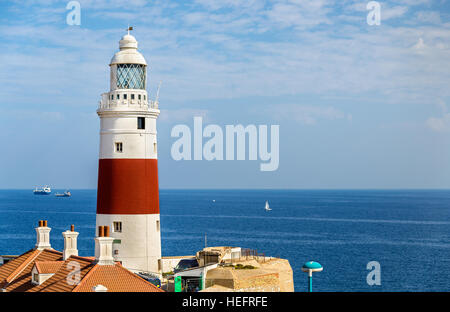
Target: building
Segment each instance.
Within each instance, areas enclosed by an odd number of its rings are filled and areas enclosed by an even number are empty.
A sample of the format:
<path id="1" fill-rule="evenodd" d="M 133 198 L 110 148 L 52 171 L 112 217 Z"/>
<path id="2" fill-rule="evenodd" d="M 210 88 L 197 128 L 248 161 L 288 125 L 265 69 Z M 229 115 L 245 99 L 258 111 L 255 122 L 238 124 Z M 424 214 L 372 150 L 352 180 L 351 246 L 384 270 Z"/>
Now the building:
<path id="1" fill-rule="evenodd" d="M 62 233 L 64 238 L 64 248 L 62 252 L 54 250 L 50 243 L 50 230 L 46 221 L 40 221 L 36 229 L 37 239 L 35 247 L 0 266 L 0 292 L 163 292 L 159 288 L 123 267 L 120 263 L 113 261 L 112 250 L 113 238 L 109 237 L 109 228 L 103 227 L 97 230 L 101 235 L 95 238 L 98 252 L 95 257 L 78 257 L 77 242 L 78 232 L 74 231 L 74 226 L 69 230 Z"/>
<path id="2" fill-rule="evenodd" d="M 113 57 L 110 63 L 110 91 L 103 94 L 97 112 L 100 119 L 100 145 L 97 204 L 96 229 L 100 226 L 110 226 L 113 239 L 113 256 L 115 261 L 121 262 L 123 266 L 133 271 L 144 271 L 157 275 L 161 273 L 161 250 L 157 156 L 156 120 L 160 113 L 157 101 L 150 101 L 146 90 L 147 82 L 147 64 L 144 57 L 137 49 L 138 43 L 134 37 L 128 33 L 119 41 L 119 50 Z"/>
<path id="3" fill-rule="evenodd" d="M 272 257 L 267 257 L 263 254 L 259 254 L 256 250 L 244 249 L 240 247 L 232 247 L 222 246 L 220 247 L 209 247 L 197 252 L 195 256 L 169 257 L 163 257 L 163 272 L 170 272 L 173 277 L 168 279 L 167 288 L 168 291 L 183 292 L 198 291 L 211 292 L 294 292 L 293 272 L 288 260 Z M 188 268 L 184 263 L 196 263 Z"/>

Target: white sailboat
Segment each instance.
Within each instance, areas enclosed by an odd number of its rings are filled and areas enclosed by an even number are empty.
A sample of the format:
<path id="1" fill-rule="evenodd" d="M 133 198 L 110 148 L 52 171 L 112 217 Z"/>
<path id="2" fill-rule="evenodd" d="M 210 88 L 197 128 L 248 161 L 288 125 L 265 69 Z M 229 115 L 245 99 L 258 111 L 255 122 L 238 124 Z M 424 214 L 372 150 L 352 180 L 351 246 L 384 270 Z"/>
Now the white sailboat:
<path id="1" fill-rule="evenodd" d="M 271 211 L 272 210 L 269 206 L 268 200 L 267 202 L 266 200 L 265 207 L 266 212 L 267 211 Z"/>

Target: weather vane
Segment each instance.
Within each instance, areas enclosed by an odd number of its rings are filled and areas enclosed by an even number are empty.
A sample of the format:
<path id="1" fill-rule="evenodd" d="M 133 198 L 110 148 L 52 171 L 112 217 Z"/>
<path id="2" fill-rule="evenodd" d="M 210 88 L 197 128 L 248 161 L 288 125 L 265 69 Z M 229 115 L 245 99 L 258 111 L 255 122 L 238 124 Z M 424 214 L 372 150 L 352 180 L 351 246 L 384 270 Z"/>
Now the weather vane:
<path id="1" fill-rule="evenodd" d="M 128 26 L 127 30 L 128 32 L 128 36 L 131 29 L 132 31 L 133 29 L 133 27 L 132 26 Z"/>

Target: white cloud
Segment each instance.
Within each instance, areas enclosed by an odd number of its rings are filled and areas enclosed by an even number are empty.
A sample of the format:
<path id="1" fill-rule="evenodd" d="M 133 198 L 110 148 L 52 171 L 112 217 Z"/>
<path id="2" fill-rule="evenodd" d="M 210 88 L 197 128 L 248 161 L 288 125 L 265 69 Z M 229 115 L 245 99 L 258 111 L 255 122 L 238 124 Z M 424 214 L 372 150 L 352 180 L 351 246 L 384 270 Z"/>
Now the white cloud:
<path id="1" fill-rule="evenodd" d="M 326 120 L 330 121 L 332 120 L 345 119 L 351 122 L 352 118 L 352 115 L 343 112 L 335 108 L 330 106 L 326 107 L 307 105 L 281 104 L 283 105 L 277 105 L 275 112 L 271 107 L 270 111 L 266 110 L 266 112 L 272 114 L 276 120 L 280 121 L 285 120 L 289 120 L 298 122 L 305 125 L 314 125 L 321 121 Z"/>
<path id="2" fill-rule="evenodd" d="M 429 4 L 433 1 L 431 0 L 396 0 L 396 2 L 410 6 L 414 6 L 426 4 Z"/>
<path id="3" fill-rule="evenodd" d="M 442 99 L 438 99 L 436 103 L 436 104 L 439 109 L 441 113 L 441 117 L 431 117 L 426 120 L 425 124 L 432 130 L 436 132 L 446 132 L 450 131 L 450 114 L 448 111 L 447 105 L 446 104 Z"/>
<path id="4" fill-rule="evenodd" d="M 202 117 L 206 121 L 210 120 L 207 119 L 209 111 L 200 109 L 191 109 L 187 108 L 185 109 L 161 109 L 160 118 L 158 119 L 162 122 L 168 122 L 172 123 L 177 122 L 192 122 L 194 117 Z"/>
<path id="5" fill-rule="evenodd" d="M 210 10 L 214 10 L 213 11 L 225 8 L 237 8 L 241 9 L 244 8 L 248 9 L 249 8 L 260 8 L 264 6 L 264 0 L 195 0 L 195 3 L 199 4 L 205 7 Z"/>
<path id="6" fill-rule="evenodd" d="M 381 22 L 387 20 L 396 18 L 401 17 L 408 11 L 408 7 L 404 6 L 396 6 L 392 7 L 384 6 L 382 4 L 381 13 Z"/>
<path id="7" fill-rule="evenodd" d="M 448 84 L 450 25 L 413 26 L 405 25 L 394 27 L 384 24 L 376 28 L 368 28 L 365 22 L 365 13 L 352 13 L 356 19 L 361 18 L 361 24 L 329 25 L 337 23 L 333 16 L 337 12 L 331 1 L 282 1 L 274 3 L 266 2 L 255 7 L 231 0 L 223 2 L 197 1 L 197 6 L 191 6 L 189 10 L 165 10 L 169 4 L 156 5 L 137 1 L 121 10 L 119 14 L 137 14 L 136 36 L 149 64 L 150 88 L 155 88 L 155 81 L 164 80 L 164 87 L 161 93 L 161 101 L 225 98 L 236 98 L 250 96 L 278 96 L 303 93 L 326 94 L 340 93 L 357 95 L 368 92 L 385 96 L 387 101 L 422 100 L 431 94 L 450 95 Z M 117 48 L 117 42 L 125 30 L 116 23 L 124 21 L 114 15 L 119 11 L 113 8 L 119 1 L 84 2 L 98 22 L 114 22 L 118 27 L 93 30 L 51 24 L 47 25 L 18 24 L 1 27 L 0 34 L 8 43 L 0 53 L 1 59 L 8 59 L 2 70 L 6 75 L 0 75 L 2 93 L 12 95 L 21 90 L 29 90 L 19 97 L 24 102 L 33 103 L 34 90 L 53 92 L 63 92 L 58 99 L 74 103 L 74 98 L 67 96 L 67 89 L 78 90 L 84 98 L 81 105 L 92 105 L 107 87 L 108 61 Z M 404 2 L 396 2 L 402 5 L 391 8 L 391 16 L 400 16 Z M 86 86 L 86 77 L 92 77 L 93 83 Z M 321 24 L 320 31 L 307 29 Z M 344 2 L 344 8 L 357 2 Z M 261 32 L 267 32 L 267 36 L 261 36 Z M 416 53 L 423 50 L 427 53 Z"/>
<path id="8" fill-rule="evenodd" d="M 426 121 L 426 125 L 432 130 L 437 132 L 441 132 L 448 131 L 450 128 L 450 114 L 448 113 L 439 118 L 433 117 L 428 118 Z"/>
<path id="9" fill-rule="evenodd" d="M 435 24 L 440 24 L 442 23 L 440 15 L 440 13 L 436 11 L 420 11 L 416 13 L 417 20 L 420 22 L 423 22 Z"/>
<path id="10" fill-rule="evenodd" d="M 27 119 L 28 120 L 32 119 L 37 120 L 41 120 L 49 122 L 61 121 L 64 120 L 64 114 L 60 112 L 50 111 L 42 111 L 30 109 L 2 109 L 0 112 L 3 117 L 6 117 L 19 120 L 23 120 Z"/>
<path id="11" fill-rule="evenodd" d="M 329 2 L 321 0 L 314 1 L 302 0 L 292 0 L 288 1 L 282 1 L 275 3 L 271 9 L 266 12 L 269 19 L 269 21 L 273 23 L 275 27 L 295 27 L 301 29 L 322 24 L 331 24 L 331 22 L 327 15 L 330 11 Z"/>

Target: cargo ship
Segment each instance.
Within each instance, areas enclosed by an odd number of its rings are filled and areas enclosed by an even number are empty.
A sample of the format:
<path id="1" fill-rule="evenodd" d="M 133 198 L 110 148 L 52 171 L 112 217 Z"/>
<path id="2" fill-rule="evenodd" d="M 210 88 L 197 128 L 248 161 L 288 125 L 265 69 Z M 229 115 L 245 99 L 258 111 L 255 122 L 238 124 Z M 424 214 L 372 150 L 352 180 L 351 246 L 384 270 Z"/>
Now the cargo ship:
<path id="1" fill-rule="evenodd" d="M 65 192 L 61 194 L 62 193 L 56 193 L 55 196 L 58 197 L 70 197 L 71 195 L 70 191 L 65 191 Z"/>
<path id="2" fill-rule="evenodd" d="M 47 195 L 51 194 L 51 188 L 48 186 L 44 186 L 43 188 L 39 189 L 36 187 L 34 191 L 33 190 L 34 195 Z"/>

